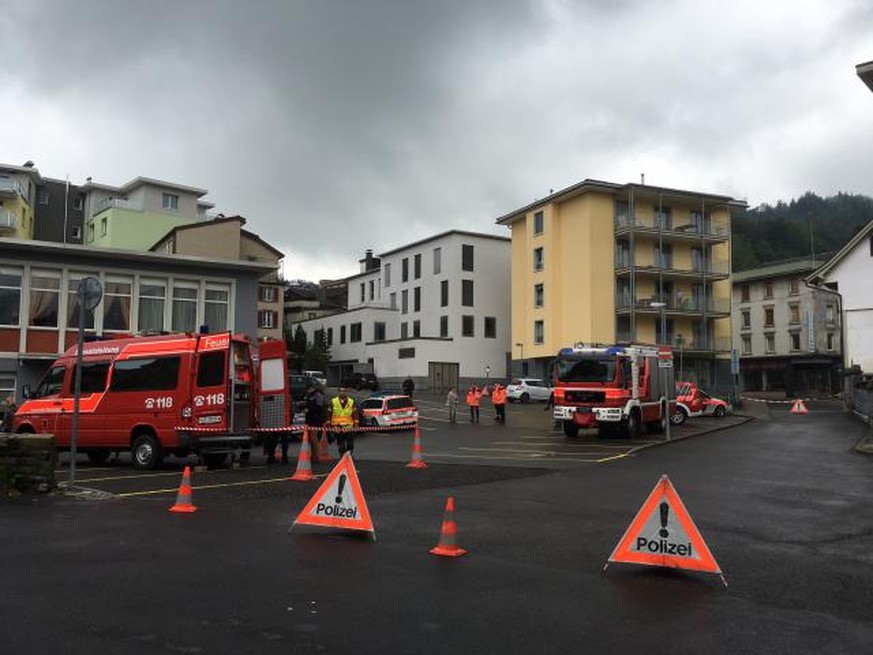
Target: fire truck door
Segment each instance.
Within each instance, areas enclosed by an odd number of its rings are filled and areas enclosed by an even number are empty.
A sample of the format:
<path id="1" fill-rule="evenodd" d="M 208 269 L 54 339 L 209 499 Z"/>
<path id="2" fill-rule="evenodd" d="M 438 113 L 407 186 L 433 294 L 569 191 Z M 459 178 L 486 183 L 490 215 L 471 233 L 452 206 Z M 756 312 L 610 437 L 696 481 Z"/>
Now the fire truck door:
<path id="1" fill-rule="evenodd" d="M 258 373 L 258 426 L 262 428 L 280 428 L 291 424 L 289 408 L 290 404 L 289 399 L 286 345 L 282 340 L 263 341 L 259 346 Z"/>

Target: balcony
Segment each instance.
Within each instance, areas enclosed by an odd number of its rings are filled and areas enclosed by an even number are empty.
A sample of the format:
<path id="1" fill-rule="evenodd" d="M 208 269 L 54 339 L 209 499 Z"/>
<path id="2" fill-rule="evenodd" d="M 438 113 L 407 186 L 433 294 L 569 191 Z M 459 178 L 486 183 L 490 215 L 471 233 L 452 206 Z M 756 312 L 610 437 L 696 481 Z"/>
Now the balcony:
<path id="1" fill-rule="evenodd" d="M 639 298 L 632 302 L 628 294 L 619 294 L 616 298 L 616 314 L 627 314 L 632 311 L 639 314 L 660 314 L 661 308 L 652 303 L 666 302 L 665 312 L 669 316 L 693 316 L 728 317 L 731 312 L 730 300 L 726 298 L 709 298 L 704 301 L 685 294 L 675 293 L 669 295 L 665 299 L 655 296 L 648 298 Z"/>
<path id="2" fill-rule="evenodd" d="M 25 197 L 24 188 L 18 180 L 9 178 L 0 178 L 0 194 Z"/>
<path id="3" fill-rule="evenodd" d="M 0 209 L 0 230 L 4 231 L 15 231 L 18 225 L 17 216 L 13 213 L 7 210 Z"/>
<path id="4" fill-rule="evenodd" d="M 635 258 L 632 266 L 632 259 L 628 252 L 617 252 L 615 264 L 616 274 L 620 276 L 629 275 L 633 267 L 636 274 L 644 273 L 662 275 L 669 278 L 690 279 L 704 278 L 711 281 L 730 278 L 730 266 L 727 260 L 695 261 L 688 265 L 680 265 L 675 263 L 672 257 L 667 257 L 650 261 L 641 262 L 642 257 Z"/>
<path id="5" fill-rule="evenodd" d="M 120 198 L 108 198 L 99 202 L 95 207 L 92 216 L 95 216 L 104 211 L 114 208 L 126 209 L 136 211 L 143 211 L 143 206 L 141 201 L 132 201 Z"/>
<path id="6" fill-rule="evenodd" d="M 631 232 L 652 236 L 666 236 L 672 241 L 689 241 L 714 243 L 729 241 L 730 234 L 727 227 L 706 222 L 693 221 L 681 224 L 675 224 L 670 220 L 657 220 L 653 217 L 648 219 L 618 215 L 614 220 L 615 237 L 627 236 Z"/>
<path id="7" fill-rule="evenodd" d="M 686 337 L 681 340 L 681 344 L 674 341 L 674 350 L 684 353 L 695 352 L 709 352 L 726 353 L 731 351 L 732 347 L 732 341 L 730 337 L 715 337 L 709 336 L 705 338 L 701 336 L 696 336 L 690 338 Z"/>

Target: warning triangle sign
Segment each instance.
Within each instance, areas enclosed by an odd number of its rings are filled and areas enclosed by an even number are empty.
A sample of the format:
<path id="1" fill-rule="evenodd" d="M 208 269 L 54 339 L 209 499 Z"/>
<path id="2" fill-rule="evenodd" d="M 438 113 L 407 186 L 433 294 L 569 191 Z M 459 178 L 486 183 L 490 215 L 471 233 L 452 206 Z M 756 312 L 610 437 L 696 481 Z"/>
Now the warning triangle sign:
<path id="1" fill-rule="evenodd" d="M 794 403 L 790 411 L 791 413 L 800 414 L 804 414 L 808 413 L 808 409 L 806 408 L 805 404 L 802 399 L 797 399 Z"/>
<path id="2" fill-rule="evenodd" d="M 292 528 L 299 524 L 350 530 L 368 531 L 375 536 L 372 522 L 351 455 L 347 452 L 340 460 L 294 521 Z"/>
<path id="3" fill-rule="evenodd" d="M 721 574 L 720 569 L 672 484 L 666 475 L 662 476 L 648 497 L 619 542 L 608 561 L 685 569 Z"/>

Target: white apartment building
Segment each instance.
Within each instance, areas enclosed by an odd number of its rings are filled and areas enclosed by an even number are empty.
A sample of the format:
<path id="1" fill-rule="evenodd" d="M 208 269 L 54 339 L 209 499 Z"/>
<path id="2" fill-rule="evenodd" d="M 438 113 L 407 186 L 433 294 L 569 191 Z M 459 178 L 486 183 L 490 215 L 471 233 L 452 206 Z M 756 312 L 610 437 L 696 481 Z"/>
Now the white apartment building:
<path id="1" fill-rule="evenodd" d="M 373 259 L 371 252 L 361 262 L 361 272 L 348 278 L 348 311 L 300 322 L 310 341 L 318 329 L 325 330 L 332 357 L 327 373 L 331 385 L 338 384 L 344 374 L 357 370 L 372 371 L 379 377 L 383 388 L 397 386 L 408 376 L 413 377 L 417 388 L 437 391 L 492 380 L 505 380 L 508 374 L 511 347 L 510 304 L 510 239 L 491 235 L 454 230 L 385 252 Z"/>

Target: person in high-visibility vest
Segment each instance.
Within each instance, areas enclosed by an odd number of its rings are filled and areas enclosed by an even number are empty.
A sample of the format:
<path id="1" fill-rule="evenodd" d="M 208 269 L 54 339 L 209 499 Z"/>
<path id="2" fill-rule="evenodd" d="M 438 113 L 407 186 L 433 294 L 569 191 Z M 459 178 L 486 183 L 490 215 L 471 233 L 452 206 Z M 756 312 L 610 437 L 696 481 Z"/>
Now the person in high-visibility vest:
<path id="1" fill-rule="evenodd" d="M 481 393 L 475 385 L 471 385 L 466 397 L 466 402 L 470 409 L 470 423 L 479 423 L 479 410 L 481 399 Z"/>
<path id="2" fill-rule="evenodd" d="M 340 457 L 346 452 L 353 453 L 354 445 L 355 429 L 358 425 L 358 414 L 353 397 L 348 397 L 346 388 L 340 388 L 337 396 L 332 399 L 329 410 L 329 424 L 335 428 L 340 428 L 335 433 L 336 440 Z"/>
<path id="3" fill-rule="evenodd" d="M 506 388 L 496 382 L 492 389 L 491 395 L 491 399 L 495 409 L 495 420 L 501 423 L 505 423 L 505 408 L 507 395 L 506 392 Z"/>

